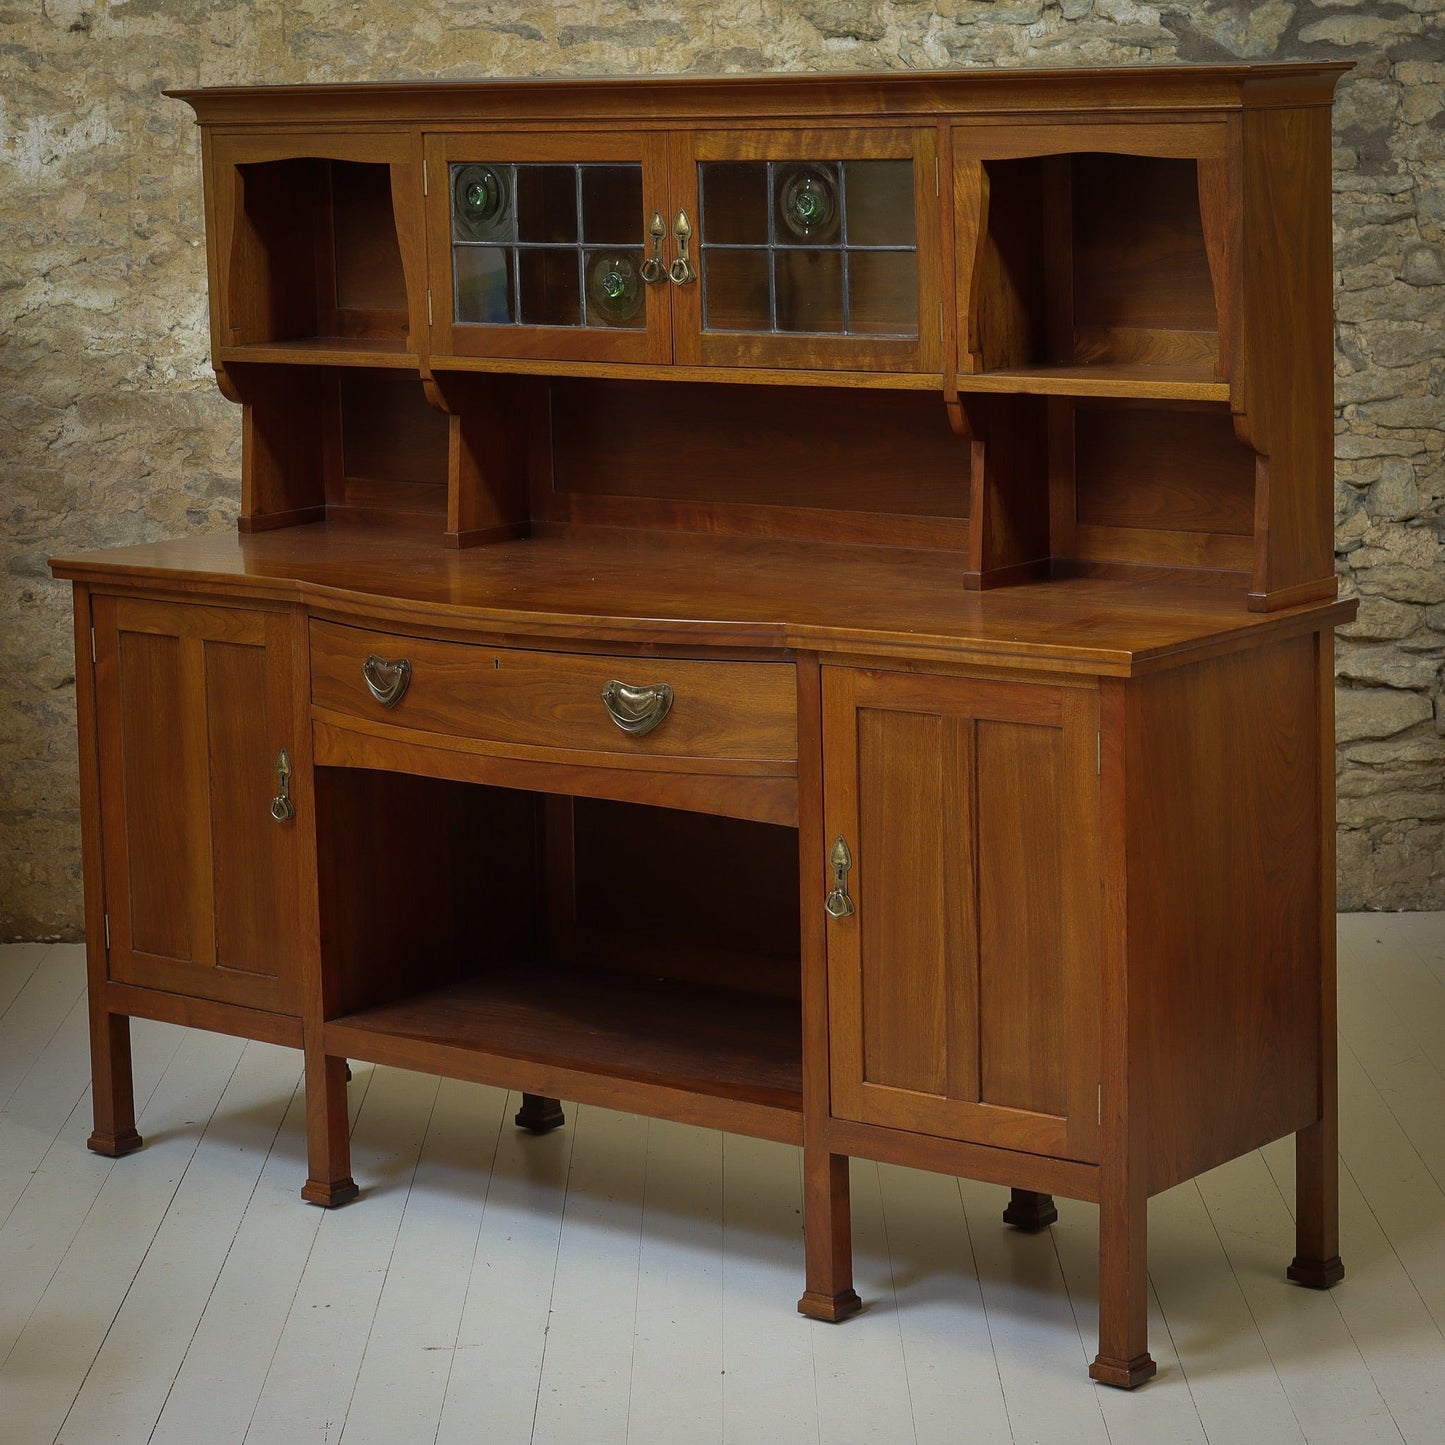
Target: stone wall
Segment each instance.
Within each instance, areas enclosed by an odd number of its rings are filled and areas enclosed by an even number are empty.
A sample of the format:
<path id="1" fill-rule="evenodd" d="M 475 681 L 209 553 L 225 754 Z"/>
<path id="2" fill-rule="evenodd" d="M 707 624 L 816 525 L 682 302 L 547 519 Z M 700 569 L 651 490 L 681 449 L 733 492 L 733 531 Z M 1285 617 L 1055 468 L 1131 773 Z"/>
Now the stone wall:
<path id="1" fill-rule="evenodd" d="M 1445 500 L 1445 189 L 1445 0 L 1158 4 L 1121 0 L 795 0 L 582 0 L 552 5 L 475 0 L 340 4 L 332 0 L 46 0 L 0 11 L 0 511 L 0 633 L 6 696 L 0 724 L 0 937 L 75 936 L 81 924 L 71 644 L 68 589 L 47 579 L 49 554 L 231 526 L 237 501 L 240 414 L 217 395 L 208 372 L 197 140 L 188 108 L 159 94 L 168 85 L 576 73 L 698 72 L 1351 57 L 1359 66 L 1340 87 L 1336 121 L 1339 461 L 1336 502 L 1343 587 L 1364 603 L 1340 650 L 1340 897 L 1346 907 L 1445 907 L 1445 715 L 1439 702 L 1445 602 L 1442 504 Z"/>

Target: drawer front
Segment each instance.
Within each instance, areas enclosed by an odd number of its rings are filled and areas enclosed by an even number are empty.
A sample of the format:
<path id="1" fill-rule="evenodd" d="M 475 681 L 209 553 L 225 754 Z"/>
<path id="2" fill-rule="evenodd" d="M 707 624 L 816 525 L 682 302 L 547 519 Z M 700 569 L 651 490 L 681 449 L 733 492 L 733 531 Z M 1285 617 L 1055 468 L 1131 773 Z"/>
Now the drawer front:
<path id="1" fill-rule="evenodd" d="M 688 758 L 736 764 L 751 762 L 796 764 L 795 668 L 790 664 L 552 653 L 414 638 L 315 621 L 311 622 L 312 702 L 318 708 L 404 729 L 476 739 L 509 745 L 648 758 Z M 659 722 L 645 732 L 628 731 L 614 719 L 602 694 L 611 682 L 630 688 L 670 687 L 672 703 Z M 390 707 L 376 697 L 365 669 L 370 656 L 388 665 L 407 663 L 405 685 Z M 626 693 L 612 701 L 623 722 L 646 721 L 649 699 Z M 397 672 L 371 666 L 371 678 L 385 694 L 388 681 L 396 686 Z"/>

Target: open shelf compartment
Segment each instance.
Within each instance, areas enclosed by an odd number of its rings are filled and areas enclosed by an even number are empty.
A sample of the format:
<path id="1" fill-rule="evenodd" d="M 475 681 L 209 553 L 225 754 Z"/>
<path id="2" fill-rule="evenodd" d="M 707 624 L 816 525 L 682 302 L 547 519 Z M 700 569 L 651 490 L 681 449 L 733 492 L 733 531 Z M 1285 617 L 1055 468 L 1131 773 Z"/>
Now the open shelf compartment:
<path id="1" fill-rule="evenodd" d="M 1206 235 L 1216 219 L 1201 203 L 1201 178 L 1209 179 L 1214 161 L 1187 156 L 1080 151 L 991 157 L 966 144 L 955 168 L 960 264 L 959 390 L 1214 401 L 1229 400 L 1214 269 L 1221 261 L 1219 236 L 1212 257 Z"/>
<path id="2" fill-rule="evenodd" d="M 423 294 L 421 237 L 406 192 L 419 181 L 419 168 L 403 137 L 331 137 L 308 155 L 306 144 L 238 137 L 218 139 L 212 161 L 218 205 L 221 292 L 213 319 L 218 360 L 361 366 L 416 366 L 420 332 L 415 300 Z"/>
<path id="3" fill-rule="evenodd" d="M 324 1037 L 327 1053 L 404 1067 L 441 1069 L 452 1076 L 585 1102 L 608 1100 L 640 1112 L 798 1143 L 801 1136 L 801 1028 L 797 832 L 792 828 L 641 805 L 558 796 L 347 768 L 318 769 L 318 817 L 322 858 Z M 725 900 L 715 896 L 718 857 L 730 859 Z"/>

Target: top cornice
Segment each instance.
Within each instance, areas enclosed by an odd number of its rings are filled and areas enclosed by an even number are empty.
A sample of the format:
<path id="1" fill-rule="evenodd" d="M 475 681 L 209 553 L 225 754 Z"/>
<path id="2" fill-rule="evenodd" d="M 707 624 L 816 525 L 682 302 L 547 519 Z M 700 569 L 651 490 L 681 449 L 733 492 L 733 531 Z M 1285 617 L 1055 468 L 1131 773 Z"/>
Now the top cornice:
<path id="1" fill-rule="evenodd" d="M 351 125 L 553 121 L 607 121 L 631 125 L 759 118 L 902 118 L 951 114 L 978 118 L 1064 115 L 1099 111 L 1208 113 L 1281 106 L 1326 105 L 1350 61 L 1050 69 L 775 73 L 710 77 L 674 76 L 633 78 L 560 76 L 465 81 L 224 87 L 166 90 L 165 95 L 189 102 L 202 125 L 284 126 L 299 124 Z"/>

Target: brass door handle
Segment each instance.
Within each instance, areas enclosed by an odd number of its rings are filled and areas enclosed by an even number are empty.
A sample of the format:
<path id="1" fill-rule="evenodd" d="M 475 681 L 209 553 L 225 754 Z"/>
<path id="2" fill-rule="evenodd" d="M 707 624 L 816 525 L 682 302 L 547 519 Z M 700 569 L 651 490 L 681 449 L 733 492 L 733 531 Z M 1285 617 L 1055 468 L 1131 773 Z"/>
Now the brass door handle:
<path id="1" fill-rule="evenodd" d="M 669 268 L 669 277 L 674 284 L 685 285 L 695 280 L 697 274 L 689 259 L 688 248 L 692 229 L 685 210 L 679 210 L 674 225 L 674 233 L 678 248 L 678 255 Z"/>
<path id="2" fill-rule="evenodd" d="M 270 815 L 278 822 L 286 822 L 295 817 L 295 806 L 290 797 L 289 784 L 292 771 L 292 767 L 287 750 L 283 747 L 279 750 L 274 766 L 279 790 L 270 803 Z"/>
<path id="3" fill-rule="evenodd" d="M 831 918 L 840 919 L 852 916 L 855 912 L 855 906 L 849 894 L 847 876 L 853 861 L 845 840 L 841 836 L 836 839 L 829 856 L 829 863 L 833 871 L 834 886 L 825 899 L 825 910 Z"/>
<path id="4" fill-rule="evenodd" d="M 388 709 L 395 707 L 407 691 L 411 674 L 410 661 L 404 658 L 393 661 L 388 661 L 373 653 L 368 655 L 362 666 L 362 674 L 368 689 L 375 700 Z"/>
<path id="5" fill-rule="evenodd" d="M 668 273 L 662 257 L 663 244 L 666 234 L 666 226 L 660 211 L 654 210 L 648 228 L 648 236 L 650 240 L 651 253 L 642 263 L 640 270 L 644 282 L 651 284 L 659 283 L 667 277 Z"/>
<path id="6" fill-rule="evenodd" d="M 612 721 L 622 730 L 634 736 L 641 736 L 650 732 L 660 724 L 669 712 L 674 700 L 673 689 L 666 683 L 639 687 L 629 685 L 614 679 L 607 683 L 601 693 L 601 698 Z"/>

